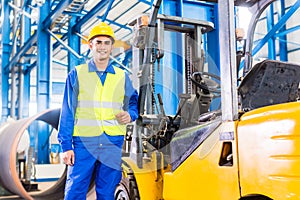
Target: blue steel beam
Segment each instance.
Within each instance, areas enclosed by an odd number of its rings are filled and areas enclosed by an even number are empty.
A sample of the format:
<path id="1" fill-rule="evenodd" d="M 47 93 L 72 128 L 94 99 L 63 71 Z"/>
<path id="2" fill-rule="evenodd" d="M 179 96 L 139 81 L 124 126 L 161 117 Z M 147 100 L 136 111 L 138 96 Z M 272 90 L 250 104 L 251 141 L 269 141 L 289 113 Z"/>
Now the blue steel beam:
<path id="1" fill-rule="evenodd" d="M 1 119 L 0 121 L 5 121 L 9 115 L 9 110 L 8 106 L 9 102 L 8 98 L 9 94 L 9 80 L 8 82 L 9 77 L 7 73 L 4 73 L 5 69 L 5 66 L 8 65 L 10 56 L 10 34 L 9 34 L 11 30 L 10 27 L 10 21 L 8 20 L 3 20 L 2 23 L 1 31 L 2 35 L 2 39 L 1 41 L 2 45 L 1 60 L 2 58 L 1 74 L 2 82 L 1 86 L 2 86 L 1 90 L 2 100 L 2 106 Z M 8 5 L 9 0 L 2 0 L 1 2 L 2 4 L 1 9 L 2 7 L 1 13 L 2 19 L 9 19 L 10 13 L 10 9 Z"/>
<path id="2" fill-rule="evenodd" d="M 279 37 L 279 44 L 280 60 L 283 61 L 287 61 L 288 59 L 288 53 L 287 42 L 286 44 L 287 36 L 285 35 L 283 35 Z M 281 18 L 285 13 L 285 4 L 284 0 L 280 0 L 280 2 L 276 2 L 280 4 L 280 8 L 278 13 L 278 17 L 279 21 Z M 280 30 L 280 32 L 285 31 L 286 29 L 286 25 L 284 25 Z"/>
<path id="3" fill-rule="evenodd" d="M 273 35 L 268 41 L 268 58 L 271 59 L 275 60 L 276 58 L 276 50 L 275 41 L 276 39 Z M 268 10 L 267 8 L 267 19 L 266 17 L 267 23 L 267 30 L 270 31 L 274 25 L 274 7 L 272 3 L 269 8 Z"/>
<path id="4" fill-rule="evenodd" d="M 116 32 L 122 29 L 126 29 L 130 31 L 129 35 L 130 34 L 132 33 L 132 29 L 128 27 L 125 25 L 120 24 L 116 22 L 121 16 L 122 18 L 122 15 L 130 10 L 138 4 L 140 2 L 136 2 L 134 5 L 122 12 L 124 13 L 118 16 L 118 17 L 113 20 L 109 20 L 105 18 L 107 18 L 107 15 L 110 10 L 112 5 L 109 6 L 106 12 L 103 16 L 99 16 L 97 17 L 103 21 L 105 21 L 105 20 L 111 24 L 118 26 L 119 28 L 114 31 Z M 116 6 L 115 4 L 114 7 Z"/>
<path id="5" fill-rule="evenodd" d="M 104 16 L 94 16 L 100 19 L 104 19 L 111 24 L 115 25 L 121 28 L 118 29 L 114 31 L 118 31 L 120 29 L 126 29 L 132 32 L 132 29 L 128 27 L 125 25 L 120 24 L 114 21 L 107 19 L 106 18 L 106 14 L 102 15 Z M 76 22 L 76 25 L 73 25 L 77 27 L 73 27 L 73 31 L 71 32 L 81 32 L 79 31 L 80 29 L 79 22 Z M 67 33 L 65 34 L 61 37 L 62 42 L 63 40 L 64 42 L 67 38 L 68 40 L 69 34 Z M 56 49 L 59 45 L 60 47 L 60 43 L 58 42 L 57 42 L 53 45 L 53 49 Z M 73 15 L 75 14 L 69 14 L 71 15 L 80 17 L 81 16 L 86 16 L 82 14 L 75 15 L 77 14 Z M 89 11 L 93 13 L 96 11 Z M 86 21 L 84 19 L 83 25 Z M 108 6 L 109 9 L 112 6 Z M 106 12 L 107 12 L 110 10 L 108 9 Z M 83 19 L 82 17 L 81 21 Z M 112 0 L 111 2 L 113 2 Z M 101 8 L 103 8 L 102 6 Z M 89 19 L 88 17 L 87 19 Z"/>
<path id="6" fill-rule="evenodd" d="M 20 98 L 23 98 L 23 103 L 22 114 L 21 118 L 24 118 L 29 116 L 29 110 L 30 94 L 30 73 L 25 74 L 24 72 L 24 85 L 20 87 L 23 87 L 23 97 Z"/>
<path id="7" fill-rule="evenodd" d="M 5 73 L 7 73 L 11 70 L 12 66 L 16 65 L 17 63 L 20 59 L 27 51 L 36 41 L 37 40 L 36 35 L 34 36 L 33 34 L 32 38 L 29 39 L 30 34 L 30 30 L 28 34 L 28 31 L 26 31 L 31 29 L 26 27 L 27 26 L 30 24 L 30 20 L 29 18 L 25 18 L 25 32 L 24 40 L 26 41 L 25 43 L 26 45 L 21 47 L 21 49 L 19 49 L 17 54 L 13 57 L 8 66 L 6 66 Z M 26 7 L 28 4 L 29 0 L 25 0 L 21 10 L 24 10 L 26 14 L 30 12 L 30 8 Z M 21 16 L 19 19 L 20 22 L 21 18 Z M 18 27 L 20 24 L 21 23 L 18 23 Z M 28 43 L 30 44 L 27 44 Z"/>
<path id="8" fill-rule="evenodd" d="M 46 17 L 42 23 L 43 25 L 43 29 L 45 29 L 49 28 L 53 21 L 55 21 L 64 11 L 73 1 L 74 0 L 62 0 L 64 1 L 60 1 L 60 2 L 50 14 Z M 47 1 L 46 2 L 47 4 Z"/>
<path id="9" fill-rule="evenodd" d="M 37 88 L 36 92 L 37 104 L 37 111 L 42 112 L 50 107 L 51 83 L 51 66 L 52 52 L 51 37 L 43 28 L 43 26 L 38 26 L 38 30 L 37 32 L 38 36 L 37 47 L 38 52 L 37 53 Z M 49 164 L 49 142 L 48 138 L 49 128 L 46 124 L 42 123 L 38 123 L 38 131 L 30 134 L 34 134 L 35 138 L 37 138 L 37 144 L 34 145 L 37 146 L 37 163 L 42 164 Z M 40 8 L 40 12 L 39 21 L 40 23 L 44 22 L 46 17 L 49 16 L 50 10 L 50 1 L 46 1 Z"/>
<path id="10" fill-rule="evenodd" d="M 23 46 L 19 49 L 17 53 L 7 65 L 4 69 L 4 73 L 9 73 L 12 67 L 18 63 L 19 61 L 30 48 L 36 44 L 37 40 L 37 32 L 35 32 L 24 44 L 24 46 Z"/>
<path id="11" fill-rule="evenodd" d="M 115 21 L 107 19 L 104 19 L 110 24 L 115 25 L 119 27 L 119 28 L 114 31 L 116 32 L 122 29 L 126 29 L 130 31 L 129 35 L 130 34 L 132 33 L 132 29 L 129 27 L 125 25 L 118 23 Z M 96 18 L 103 19 L 103 17 L 101 16 L 99 16 Z"/>
<path id="12" fill-rule="evenodd" d="M 15 28 L 14 26 L 15 30 L 20 30 L 20 26 L 21 16 L 19 15 L 14 17 L 16 18 L 17 21 L 16 22 L 16 26 Z M 12 52 L 12 48 L 16 45 L 14 44 L 17 43 L 17 37 L 16 39 L 17 31 L 12 30 L 14 31 L 13 34 L 12 38 L 14 38 L 12 41 L 11 50 Z M 16 12 L 20 9 L 19 8 L 15 6 L 10 2 L 7 4 L 12 7 Z"/>
<path id="13" fill-rule="evenodd" d="M 293 32 L 300 30 L 300 25 L 296 26 L 295 26 L 280 32 L 275 35 L 277 37 L 279 37 L 283 35 L 286 35 Z"/>
<path id="14" fill-rule="evenodd" d="M 149 5 L 153 5 L 153 1 L 155 0 L 140 0 L 138 1 Z"/>
<path id="15" fill-rule="evenodd" d="M 53 63 L 59 64 L 59 65 L 64 67 L 68 67 L 68 64 L 63 62 L 59 60 L 53 59 Z"/>
<path id="16" fill-rule="evenodd" d="M 71 31 L 70 31 L 67 33 L 68 37 L 68 43 L 71 49 L 72 49 L 79 54 L 80 54 L 80 52 L 81 38 L 79 37 Z M 79 64 L 80 64 L 80 61 L 75 54 L 70 53 L 70 50 L 68 53 L 68 73 L 72 69 Z M 77 19 L 78 18 L 73 16 L 70 21 L 69 24 L 69 29 L 71 29 L 76 23 Z M 79 58 L 83 58 L 82 56 Z"/>
<path id="17" fill-rule="evenodd" d="M 80 50 L 80 38 L 77 38 L 79 37 L 73 34 L 75 33 L 74 31 L 70 31 L 66 34 L 64 35 L 62 39 L 60 39 L 56 37 L 48 30 L 48 34 L 49 33 L 61 44 L 69 51 L 67 52 L 71 52 L 73 54 L 68 54 L 68 64 L 69 62 L 68 71 L 69 71 L 75 66 L 79 64 L 80 63 L 80 59 L 82 59 L 82 55 L 81 57 L 77 52 L 81 51 Z M 106 11 L 104 15 L 104 17 L 105 19 L 107 15 L 111 8 L 114 1 L 112 0 L 110 0 Z M 75 18 L 72 18 L 70 22 L 70 30 L 77 23 Z M 66 40 L 66 36 L 67 36 L 69 43 L 70 47 L 65 45 L 63 41 L 65 38 Z M 58 43 L 57 42 L 54 46 L 54 48 L 57 48 L 58 47 Z M 94 12 L 92 8 L 92 13 Z M 101 5 L 99 8 L 102 7 Z"/>
<path id="18" fill-rule="evenodd" d="M 75 17 L 82 17 L 86 14 L 83 13 L 86 11 L 84 11 L 81 13 L 76 13 L 68 11 L 64 11 L 63 13 L 70 16 Z"/>
<path id="19" fill-rule="evenodd" d="M 296 48 L 289 50 L 289 53 L 296 52 L 296 51 L 300 51 L 300 47 L 299 48 Z M 300 43 L 299 45 L 298 43 L 299 47 L 300 45 Z"/>
<path id="20" fill-rule="evenodd" d="M 25 64 L 23 69 L 23 73 L 26 74 L 30 74 L 31 70 L 35 67 L 36 67 L 37 63 L 36 61 L 31 64 Z"/>
<path id="21" fill-rule="evenodd" d="M 202 2 L 191 0 L 183 0 L 184 5 L 185 4 L 188 4 L 201 7 L 206 7 L 210 6 L 214 7 L 215 4 L 216 6 L 216 3 L 206 2 Z"/>
<path id="22" fill-rule="evenodd" d="M 44 31 L 48 32 L 52 37 L 53 37 L 62 45 L 69 51 L 67 52 L 71 52 L 75 57 L 76 55 L 76 58 L 80 59 L 83 57 L 79 55 L 79 54 L 66 44 L 65 45 L 64 41 L 59 38 L 53 33 L 48 29 Z"/>
<path id="23" fill-rule="evenodd" d="M 183 85 L 183 81 L 180 76 L 182 75 L 184 70 L 180 64 L 178 64 L 176 68 L 175 67 L 176 73 L 176 79 L 178 79 L 174 85 L 172 86 L 177 86 L 177 89 L 173 92 L 175 92 L 178 94 L 183 93 L 184 90 Z M 178 41 L 177 47 L 178 49 L 178 54 L 175 58 L 177 63 L 180 63 L 184 66 L 184 58 L 183 60 L 181 56 L 177 56 L 180 55 L 184 55 L 184 46 L 182 40 L 182 36 L 180 35 L 175 35 L 176 41 Z M 183 17 L 184 17 L 184 5 L 183 0 L 179 0 L 178 2 L 177 0 L 176 11 L 176 16 Z M 177 109 L 177 106 L 173 106 L 174 108 L 172 109 L 176 109 L 174 113 L 176 113 Z"/>
<path id="24" fill-rule="evenodd" d="M 94 7 L 85 15 L 78 21 L 76 23 L 72 28 L 71 26 L 72 31 L 70 32 L 74 33 L 78 32 L 81 33 L 81 26 L 87 22 L 90 19 L 94 17 L 97 17 L 97 15 L 106 5 L 108 1 L 109 0 L 105 0 L 100 2 Z M 61 38 L 62 41 L 64 41 L 69 37 L 69 33 L 65 33 Z M 56 49 L 60 44 L 61 43 L 57 42 L 53 45 L 53 49 Z"/>
<path id="25" fill-rule="evenodd" d="M 38 26 L 38 30 L 37 32 L 38 38 L 37 45 L 38 49 L 37 58 L 37 79 L 38 83 L 37 94 L 38 111 L 40 112 L 44 110 L 45 109 L 49 108 L 49 103 L 50 95 L 49 97 L 50 79 L 51 57 L 52 52 L 51 41 L 51 37 L 45 30 L 44 31 L 42 26 Z M 43 21 L 50 9 L 49 8 L 49 3 L 47 0 L 46 2 L 40 9 L 40 21 Z"/>
<path id="26" fill-rule="evenodd" d="M 102 17 L 102 21 L 104 21 L 107 17 L 108 14 L 112 7 L 112 5 L 114 1 L 115 0 L 110 0 L 107 8 L 103 16 Z"/>
<path id="27" fill-rule="evenodd" d="M 18 100 L 22 102 L 18 104 L 19 106 L 19 118 L 24 118 L 29 116 L 29 112 L 30 92 L 30 73 L 25 73 L 24 70 L 24 66 L 28 65 L 29 63 L 29 61 L 25 61 L 23 68 L 23 70 L 19 73 L 22 73 L 23 77 L 23 85 L 18 86 L 21 88 L 18 90 L 23 90 L 20 93 L 22 100 Z M 24 42 L 30 39 L 31 31 L 31 19 L 29 18 L 24 18 L 24 33 L 23 31 L 24 37 Z M 28 0 L 24 2 L 24 5 L 23 5 L 26 12 L 30 12 L 31 8 L 27 7 L 26 7 L 29 2 L 29 0 Z"/>
<path id="28" fill-rule="evenodd" d="M 80 19 L 72 29 L 73 32 L 80 32 L 81 26 L 82 26 L 89 20 L 93 18 L 98 15 L 99 11 L 100 11 L 105 7 L 108 2 L 108 0 L 105 0 L 101 1 L 94 7 L 81 19 Z"/>
<path id="29" fill-rule="evenodd" d="M 265 36 L 258 44 L 254 47 L 252 55 L 253 56 L 260 50 L 271 37 L 274 36 L 277 31 L 284 26 L 289 18 L 297 11 L 300 6 L 300 0 L 297 0 L 294 5 L 287 11 L 285 15 L 283 15 L 281 19 L 278 22 Z"/>

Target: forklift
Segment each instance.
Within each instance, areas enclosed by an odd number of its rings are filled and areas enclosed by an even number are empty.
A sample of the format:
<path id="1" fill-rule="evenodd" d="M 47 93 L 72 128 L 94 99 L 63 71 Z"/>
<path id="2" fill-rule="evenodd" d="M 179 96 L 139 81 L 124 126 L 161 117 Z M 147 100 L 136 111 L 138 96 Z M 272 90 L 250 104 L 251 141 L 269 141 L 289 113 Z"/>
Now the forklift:
<path id="1" fill-rule="evenodd" d="M 228 40 L 228 47 L 224 46 L 226 52 L 220 59 L 220 77 L 216 74 L 210 73 L 208 69 L 204 64 L 204 55 L 201 47 L 202 35 L 214 29 L 214 24 L 204 21 L 157 14 L 161 2 L 157 0 L 150 16 L 140 16 L 130 24 L 134 26 L 135 36 L 132 44 L 141 51 L 140 64 L 139 117 L 133 124 L 127 126 L 127 131 L 122 160 L 123 177 L 115 191 L 115 200 L 152 200 L 227 199 L 254 200 L 283 199 L 300 199 L 300 191 L 298 187 L 300 183 L 300 139 L 300 106 L 299 102 L 300 66 L 296 64 L 272 60 L 266 60 L 249 67 L 249 57 L 245 58 L 244 74 L 237 85 L 238 76 L 235 62 L 234 56 L 232 41 Z M 185 35 L 185 93 L 179 95 L 179 101 L 175 115 L 167 115 L 164 109 L 165 103 L 160 93 L 155 96 L 154 65 L 159 63 L 164 57 L 163 39 L 165 31 L 174 31 Z M 231 39 L 234 34 L 232 27 L 233 15 L 228 19 L 220 20 L 220 26 L 228 30 L 223 33 L 224 40 Z M 230 10 L 230 5 L 225 5 L 218 9 L 220 15 L 224 12 Z M 211 109 L 212 104 L 218 98 L 221 104 L 216 110 Z M 244 50 L 248 56 L 251 46 L 247 41 Z M 263 1 L 265 6 L 274 1 Z"/>

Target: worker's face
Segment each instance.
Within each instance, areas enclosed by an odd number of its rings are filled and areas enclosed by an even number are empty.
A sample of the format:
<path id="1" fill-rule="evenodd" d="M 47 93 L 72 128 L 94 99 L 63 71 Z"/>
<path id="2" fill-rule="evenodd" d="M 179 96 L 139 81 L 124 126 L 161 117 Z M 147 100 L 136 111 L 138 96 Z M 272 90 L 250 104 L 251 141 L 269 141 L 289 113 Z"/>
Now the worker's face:
<path id="1" fill-rule="evenodd" d="M 90 41 L 89 45 L 90 49 L 92 52 L 94 59 L 98 61 L 108 60 L 113 48 L 113 44 L 111 39 L 109 37 L 105 36 L 98 36 L 96 37 Z"/>

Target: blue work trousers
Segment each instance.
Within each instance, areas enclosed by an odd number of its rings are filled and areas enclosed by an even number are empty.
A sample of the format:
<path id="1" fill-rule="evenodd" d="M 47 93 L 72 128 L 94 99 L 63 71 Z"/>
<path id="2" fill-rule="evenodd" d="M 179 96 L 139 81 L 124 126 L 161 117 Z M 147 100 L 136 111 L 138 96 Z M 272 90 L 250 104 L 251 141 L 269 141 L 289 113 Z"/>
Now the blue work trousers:
<path id="1" fill-rule="evenodd" d="M 66 186 L 65 189 L 65 200 L 82 200 L 86 199 L 86 194 L 87 194 L 93 172 L 95 172 L 95 180 L 97 200 L 114 200 L 114 192 L 116 187 L 120 181 L 122 176 L 121 165 L 122 146 L 124 141 L 124 136 L 110 136 L 104 133 L 96 137 L 73 137 L 73 143 L 75 158 L 75 162 L 73 166 L 68 166 Z"/>

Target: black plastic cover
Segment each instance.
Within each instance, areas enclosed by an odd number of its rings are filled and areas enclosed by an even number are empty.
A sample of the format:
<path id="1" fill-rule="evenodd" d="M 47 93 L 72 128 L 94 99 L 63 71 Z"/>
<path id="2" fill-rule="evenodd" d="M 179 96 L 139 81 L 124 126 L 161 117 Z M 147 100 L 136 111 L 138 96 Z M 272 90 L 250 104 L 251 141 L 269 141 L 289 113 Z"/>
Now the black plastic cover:
<path id="1" fill-rule="evenodd" d="M 238 90 L 241 98 L 242 109 L 246 111 L 270 105 L 296 101 L 299 99 L 300 66 L 298 65 L 279 61 L 271 60 L 266 60 L 262 62 L 257 64 L 250 70 L 241 83 Z"/>

